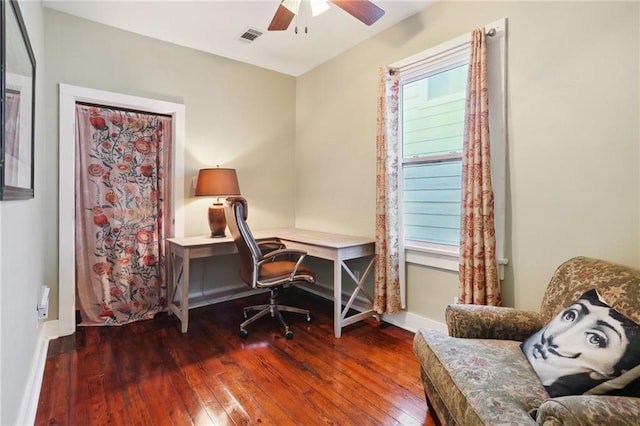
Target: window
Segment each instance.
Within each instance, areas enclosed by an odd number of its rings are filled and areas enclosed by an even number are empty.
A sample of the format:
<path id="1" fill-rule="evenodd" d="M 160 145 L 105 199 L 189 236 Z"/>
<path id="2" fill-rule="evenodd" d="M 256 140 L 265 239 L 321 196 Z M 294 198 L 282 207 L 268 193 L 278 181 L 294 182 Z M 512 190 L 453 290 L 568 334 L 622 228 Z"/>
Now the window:
<path id="1" fill-rule="evenodd" d="M 466 64 L 431 75 L 423 75 L 413 81 L 401 82 L 401 108 L 402 170 L 404 239 L 412 243 L 430 242 L 455 246 L 459 243 L 461 204 L 461 177 L 467 68 Z"/>
<path id="2" fill-rule="evenodd" d="M 400 153 L 400 231 L 405 261 L 458 271 L 461 201 L 462 153 L 470 35 L 467 34 L 393 65 L 400 73 L 399 113 Z M 492 37 L 488 37 L 490 125 L 491 137 L 492 175 L 495 200 L 497 249 L 499 265 L 507 262 L 503 258 L 505 187 L 504 57 L 506 19 L 484 26 L 496 30 Z"/>

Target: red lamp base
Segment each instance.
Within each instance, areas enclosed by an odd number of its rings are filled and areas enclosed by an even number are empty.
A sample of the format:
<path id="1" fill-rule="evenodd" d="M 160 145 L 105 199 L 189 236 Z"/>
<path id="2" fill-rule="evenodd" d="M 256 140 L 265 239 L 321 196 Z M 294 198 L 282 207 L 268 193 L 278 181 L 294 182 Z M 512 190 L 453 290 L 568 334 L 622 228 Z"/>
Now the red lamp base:
<path id="1" fill-rule="evenodd" d="M 227 226 L 224 210 L 224 206 L 223 203 L 214 203 L 209 207 L 208 214 L 209 225 L 211 232 L 211 237 L 215 238 L 226 237 L 225 230 Z"/>

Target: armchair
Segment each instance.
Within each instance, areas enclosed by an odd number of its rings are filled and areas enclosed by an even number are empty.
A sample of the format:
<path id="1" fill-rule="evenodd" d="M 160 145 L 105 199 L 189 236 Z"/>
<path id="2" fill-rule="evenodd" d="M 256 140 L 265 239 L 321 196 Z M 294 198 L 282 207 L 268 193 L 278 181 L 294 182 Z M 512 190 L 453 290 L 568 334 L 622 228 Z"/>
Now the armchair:
<path id="1" fill-rule="evenodd" d="M 635 322 L 640 324 L 640 271 L 610 262 L 578 256 L 567 261 L 558 267 L 545 291 L 540 312 L 526 311 L 512 308 L 469 305 L 448 305 L 445 315 L 449 336 L 435 330 L 421 329 L 415 334 L 413 347 L 420 364 L 420 372 L 428 405 L 443 424 L 477 425 L 498 424 L 590 425 L 601 424 L 633 425 L 640 419 L 640 398 L 614 395 L 574 395 L 551 398 L 520 348 L 521 343 L 540 329 L 585 292 L 594 288 L 604 295 L 611 307 Z"/>
<path id="2" fill-rule="evenodd" d="M 306 315 L 307 322 L 311 321 L 310 311 L 302 308 L 281 305 L 277 303 L 277 296 L 286 287 L 299 283 L 315 284 L 315 273 L 301 263 L 306 255 L 304 251 L 288 249 L 278 240 L 255 240 L 247 224 L 247 201 L 241 197 L 228 197 L 225 209 L 225 216 L 240 257 L 240 276 L 242 280 L 253 288 L 270 290 L 270 298 L 267 304 L 244 307 L 243 312 L 245 320 L 240 326 L 240 337 L 248 336 L 247 326 L 267 314 L 277 318 L 284 327 L 286 339 L 292 339 L 294 335 L 284 320 L 281 311 L 292 312 Z M 249 311 L 259 311 L 251 317 L 247 317 Z"/>

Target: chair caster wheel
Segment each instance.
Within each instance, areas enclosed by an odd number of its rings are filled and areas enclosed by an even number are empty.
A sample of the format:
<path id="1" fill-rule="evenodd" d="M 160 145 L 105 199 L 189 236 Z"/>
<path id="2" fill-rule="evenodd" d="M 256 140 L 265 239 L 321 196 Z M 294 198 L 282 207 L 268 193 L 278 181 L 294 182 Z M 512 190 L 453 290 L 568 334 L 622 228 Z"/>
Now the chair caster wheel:
<path id="1" fill-rule="evenodd" d="M 247 337 L 248 335 L 248 331 L 245 329 L 240 329 L 239 336 L 243 338 Z"/>
<path id="2" fill-rule="evenodd" d="M 295 334 L 291 331 L 287 331 L 285 334 L 285 338 L 288 340 L 289 340 L 293 339 L 294 335 Z"/>

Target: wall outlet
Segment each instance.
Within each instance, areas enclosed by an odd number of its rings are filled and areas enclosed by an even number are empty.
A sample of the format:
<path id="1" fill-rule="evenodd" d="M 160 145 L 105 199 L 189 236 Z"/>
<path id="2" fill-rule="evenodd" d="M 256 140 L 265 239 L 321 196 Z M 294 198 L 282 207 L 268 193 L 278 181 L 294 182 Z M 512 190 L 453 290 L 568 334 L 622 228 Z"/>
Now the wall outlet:
<path id="1" fill-rule="evenodd" d="M 38 319 L 43 320 L 48 318 L 48 314 L 49 298 L 50 288 L 45 285 L 44 284 L 41 288 L 40 296 L 37 308 L 38 315 Z"/>
<path id="2" fill-rule="evenodd" d="M 43 308 L 39 307 L 38 310 L 38 320 L 44 320 L 48 318 L 48 306 L 47 306 Z"/>

